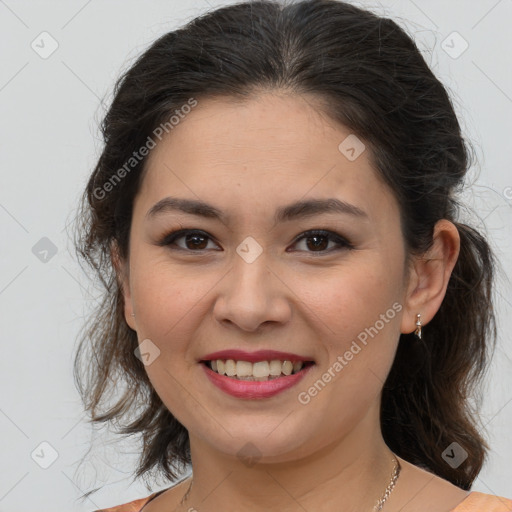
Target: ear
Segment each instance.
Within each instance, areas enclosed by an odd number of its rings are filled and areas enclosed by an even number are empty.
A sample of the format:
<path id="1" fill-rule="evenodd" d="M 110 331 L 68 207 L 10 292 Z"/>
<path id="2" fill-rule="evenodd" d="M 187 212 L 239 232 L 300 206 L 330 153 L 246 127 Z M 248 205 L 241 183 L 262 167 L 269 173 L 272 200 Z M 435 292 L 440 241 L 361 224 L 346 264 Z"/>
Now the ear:
<path id="1" fill-rule="evenodd" d="M 459 233 L 455 225 L 446 219 L 442 219 L 435 223 L 432 246 L 426 254 L 414 258 L 411 266 L 404 305 L 404 313 L 402 317 L 401 333 L 409 333 L 415 330 L 416 315 L 421 313 L 421 322 L 424 326 L 434 317 L 444 299 L 449 280 L 460 251 L 460 238 Z"/>
<path id="2" fill-rule="evenodd" d="M 115 239 L 111 244 L 110 248 L 111 260 L 113 267 L 115 271 L 118 284 L 122 292 L 124 312 L 125 320 L 131 329 L 136 330 L 135 319 L 133 313 L 133 306 L 131 298 L 129 275 L 129 270 L 127 262 L 120 256 L 119 248 Z"/>

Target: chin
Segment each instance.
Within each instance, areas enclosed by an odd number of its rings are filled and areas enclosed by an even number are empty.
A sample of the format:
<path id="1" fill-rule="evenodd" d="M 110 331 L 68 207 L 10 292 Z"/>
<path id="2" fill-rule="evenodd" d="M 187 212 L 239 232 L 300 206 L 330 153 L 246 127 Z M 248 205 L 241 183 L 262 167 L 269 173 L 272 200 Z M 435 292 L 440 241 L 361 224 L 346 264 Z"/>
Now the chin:
<path id="1" fill-rule="evenodd" d="M 202 432 L 200 436 L 204 442 L 210 445 L 211 449 L 220 452 L 225 455 L 235 457 L 250 466 L 256 463 L 282 463 L 292 461 L 314 452 L 319 439 L 314 440 L 299 422 L 292 425 L 288 424 L 284 426 L 285 415 L 276 420 L 258 422 L 252 419 L 249 427 L 245 421 L 229 423 L 229 428 L 216 430 L 215 432 Z M 227 424 L 225 418 L 223 424 Z"/>

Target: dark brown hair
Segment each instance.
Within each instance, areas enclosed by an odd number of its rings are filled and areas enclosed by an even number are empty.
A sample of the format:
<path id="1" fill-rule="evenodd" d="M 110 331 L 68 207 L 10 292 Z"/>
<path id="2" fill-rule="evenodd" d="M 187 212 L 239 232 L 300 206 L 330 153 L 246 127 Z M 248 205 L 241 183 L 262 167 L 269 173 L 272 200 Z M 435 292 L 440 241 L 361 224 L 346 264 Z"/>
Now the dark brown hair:
<path id="1" fill-rule="evenodd" d="M 113 101 L 101 125 L 105 146 L 88 183 L 79 212 L 76 246 L 79 256 L 93 268 L 104 287 L 103 302 L 93 315 L 80 343 L 75 360 L 75 379 L 92 423 L 129 421 L 121 425 L 120 434 L 141 434 L 144 444 L 135 477 L 156 469 L 168 479 L 176 480 L 178 468 L 190 462 L 188 433 L 164 405 L 150 384 L 143 363 L 136 357 L 137 337 L 124 320 L 123 298 L 111 260 L 112 242 L 117 244 L 122 258 L 127 258 L 133 199 L 139 188 L 146 157 L 133 164 L 120 180 L 114 176 L 160 125 L 191 99 L 224 96 L 243 100 L 262 90 L 282 90 L 292 94 L 310 94 L 322 100 L 323 113 L 348 128 L 366 143 L 374 166 L 400 204 L 402 231 L 409 255 L 421 255 L 431 246 L 434 224 L 442 218 L 453 221 L 460 233 L 461 250 L 440 309 L 424 330 L 423 341 L 416 341 L 413 334 L 401 335 L 395 360 L 383 389 L 381 411 L 382 434 L 390 449 L 404 459 L 434 473 L 468 491 L 482 466 L 488 447 L 479 432 L 477 411 L 470 402 L 485 371 L 497 338 L 492 303 L 494 256 L 483 234 L 458 220 L 460 206 L 455 197 L 472 163 L 471 145 L 464 139 L 448 93 L 429 68 L 412 38 L 396 22 L 337 0 L 307 0 L 287 4 L 275 1 L 251 1 L 216 9 L 157 39 L 116 83 Z M 444 450 L 455 441 L 469 454 L 461 466 L 453 468 L 441 457 Z M 102 404 L 110 396 L 115 396 L 114 404 Z"/>

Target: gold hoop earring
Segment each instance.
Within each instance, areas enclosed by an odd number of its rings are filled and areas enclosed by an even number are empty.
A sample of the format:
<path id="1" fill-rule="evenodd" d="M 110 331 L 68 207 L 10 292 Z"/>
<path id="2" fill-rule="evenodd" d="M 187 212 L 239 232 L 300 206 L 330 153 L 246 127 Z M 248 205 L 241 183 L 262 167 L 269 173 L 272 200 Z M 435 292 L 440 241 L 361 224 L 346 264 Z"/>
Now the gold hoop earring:
<path id="1" fill-rule="evenodd" d="M 417 319 L 415 324 L 416 326 L 414 333 L 417 337 L 417 338 L 421 340 L 422 336 L 422 332 L 421 315 L 419 314 L 417 314 Z"/>

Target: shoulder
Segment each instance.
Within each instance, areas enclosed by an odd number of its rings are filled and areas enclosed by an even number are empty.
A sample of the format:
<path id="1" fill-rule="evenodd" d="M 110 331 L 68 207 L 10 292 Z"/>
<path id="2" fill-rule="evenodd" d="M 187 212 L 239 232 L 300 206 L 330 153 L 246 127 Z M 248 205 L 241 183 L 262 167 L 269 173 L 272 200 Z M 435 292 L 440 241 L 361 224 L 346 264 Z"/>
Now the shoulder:
<path id="1" fill-rule="evenodd" d="M 172 506 L 171 510 L 175 507 L 182 495 L 186 486 L 190 484 L 191 476 L 176 483 L 170 487 L 153 493 L 147 497 L 138 499 L 130 502 L 115 506 L 94 511 L 95 512 L 152 512 L 156 510 L 168 509 Z"/>
<path id="2" fill-rule="evenodd" d="M 94 511 L 95 512 L 140 512 L 145 505 L 150 501 L 163 492 L 164 491 L 158 491 L 144 498 L 137 499 L 120 505 L 115 506 Z"/>
<path id="3" fill-rule="evenodd" d="M 512 512 L 512 500 L 504 497 L 473 491 L 454 509 L 450 512 Z"/>
<path id="4" fill-rule="evenodd" d="M 506 498 L 478 492 L 468 492 L 454 485 L 450 482 L 421 467 L 411 464 L 398 456 L 402 469 L 397 484 L 386 505 L 392 510 L 401 510 L 405 512 L 429 512 L 433 511 L 466 512 L 512 512 L 512 501 Z"/>

